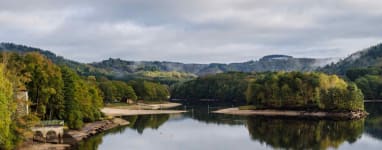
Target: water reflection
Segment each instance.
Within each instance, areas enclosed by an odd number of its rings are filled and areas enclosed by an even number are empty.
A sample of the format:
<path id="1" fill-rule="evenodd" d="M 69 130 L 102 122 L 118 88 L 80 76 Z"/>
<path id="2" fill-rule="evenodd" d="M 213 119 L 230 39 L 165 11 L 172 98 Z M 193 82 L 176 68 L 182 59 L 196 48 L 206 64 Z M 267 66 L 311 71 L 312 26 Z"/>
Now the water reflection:
<path id="1" fill-rule="evenodd" d="M 153 129 L 157 129 L 168 120 L 170 115 L 166 114 L 161 114 L 159 115 L 142 115 L 130 116 L 122 117 L 126 120 L 130 122 L 129 127 L 136 130 L 138 133 L 142 134 L 145 129 L 149 128 Z"/>
<path id="2" fill-rule="evenodd" d="M 204 123 L 211 124 L 215 124 L 234 125 L 244 125 L 246 122 L 246 117 L 242 116 L 233 115 L 229 115 L 217 114 L 211 112 L 220 108 L 225 108 L 229 107 L 224 105 L 223 106 L 217 105 L 211 106 L 209 107 L 205 105 L 193 105 L 192 108 L 187 109 L 188 111 L 188 113 L 186 113 L 185 112 L 184 117 L 194 119 Z"/>
<path id="3" fill-rule="evenodd" d="M 100 144 L 102 144 L 103 140 L 103 137 L 107 135 L 111 135 L 122 134 L 126 129 L 126 127 L 118 127 L 113 129 L 112 129 L 107 132 L 104 132 L 96 135 L 84 141 L 82 141 L 76 144 L 73 148 L 73 149 L 80 150 L 97 150 Z"/>
<path id="4" fill-rule="evenodd" d="M 100 134 L 78 145 L 78 149 L 82 150 L 103 149 L 124 149 L 127 147 L 134 149 L 164 149 L 168 150 L 177 149 L 233 149 L 237 148 L 248 149 L 326 149 L 330 148 L 347 149 L 379 149 L 382 145 L 382 108 L 382 103 L 377 104 L 366 104 L 366 109 L 370 114 L 369 118 L 351 121 L 337 120 L 303 119 L 299 118 L 242 117 L 238 116 L 216 114 L 210 113 L 212 107 L 198 106 L 189 107 L 190 112 L 182 115 L 147 115 L 122 117 L 130 122 L 130 126 L 114 129 L 105 133 Z"/>
<path id="5" fill-rule="evenodd" d="M 370 113 L 366 121 L 366 133 L 377 139 L 382 140 L 382 103 L 377 103 L 379 104 L 373 103 L 366 103 L 365 106 L 368 112 Z"/>
<path id="6" fill-rule="evenodd" d="M 350 143 L 354 142 L 361 137 L 364 127 L 364 119 L 352 121 L 317 120 L 298 119 L 291 118 L 287 119 L 283 118 L 249 117 L 247 121 L 247 127 L 252 139 L 271 146 L 274 148 L 293 149 L 326 149 L 330 147 L 337 148 L 346 141 Z"/>

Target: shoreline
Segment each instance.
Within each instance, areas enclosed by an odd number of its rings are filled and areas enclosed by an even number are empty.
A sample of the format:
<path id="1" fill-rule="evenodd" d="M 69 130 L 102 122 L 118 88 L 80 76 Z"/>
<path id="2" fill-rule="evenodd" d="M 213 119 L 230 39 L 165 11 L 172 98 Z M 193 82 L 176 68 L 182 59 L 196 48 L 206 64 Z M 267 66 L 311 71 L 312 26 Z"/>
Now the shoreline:
<path id="1" fill-rule="evenodd" d="M 128 104 L 121 103 L 123 104 L 122 105 L 114 104 L 110 104 L 105 106 L 105 108 L 115 108 L 122 109 L 139 110 L 153 110 L 168 109 L 177 107 L 182 105 L 181 103 L 167 102 L 163 102 L 165 103 L 160 103 L 154 104 L 146 103 Z"/>
<path id="2" fill-rule="evenodd" d="M 249 116 L 277 116 L 298 117 L 308 117 L 329 118 L 336 118 L 353 119 L 357 119 L 362 118 L 368 115 L 368 113 L 366 112 L 361 111 L 343 112 L 327 112 L 323 111 L 311 112 L 306 111 L 288 110 L 276 110 L 272 109 L 258 110 L 241 110 L 237 107 L 232 108 L 220 109 L 216 111 L 211 112 L 213 113 L 224 114 L 236 115 Z"/>
<path id="3" fill-rule="evenodd" d="M 126 116 L 139 115 L 143 115 L 160 114 L 175 114 L 184 113 L 188 111 L 178 110 L 133 110 L 129 109 L 115 108 L 106 107 L 100 110 L 108 116 Z"/>
<path id="4" fill-rule="evenodd" d="M 382 100 L 377 100 L 379 99 L 375 100 L 364 100 L 365 103 L 378 103 L 382 102 Z"/>
<path id="5" fill-rule="evenodd" d="M 125 126 L 129 124 L 129 122 L 123 119 L 119 118 L 113 118 L 116 116 L 126 116 L 139 115 L 162 114 L 178 114 L 183 113 L 188 111 L 176 110 L 164 110 L 148 109 L 138 110 L 123 108 L 125 106 L 120 106 L 120 108 L 112 107 L 104 107 L 101 111 L 107 116 L 114 117 L 111 119 L 97 121 L 85 124 L 81 129 L 77 130 L 70 130 L 64 133 L 64 143 L 57 144 L 51 143 L 45 143 L 33 142 L 33 141 L 18 148 L 18 150 L 48 150 L 53 149 L 62 150 L 69 149 L 76 144 L 93 136 L 98 134 L 120 126 Z M 171 108 L 176 107 L 182 105 L 177 103 L 167 103 L 165 104 L 150 104 L 149 108 L 150 107 Z"/>
<path id="6" fill-rule="evenodd" d="M 104 132 L 111 129 L 121 126 L 125 126 L 129 124 L 129 122 L 123 119 L 119 118 L 112 118 L 114 119 L 98 121 L 90 123 L 84 124 L 86 125 L 79 130 L 70 130 L 64 134 L 67 136 L 70 136 L 73 140 L 74 138 L 74 143 L 76 143 L 91 137 L 99 133 Z"/>
<path id="7" fill-rule="evenodd" d="M 76 144 L 93 136 L 98 134 L 120 126 L 125 126 L 129 124 L 129 122 L 123 119 L 119 118 L 112 118 L 112 119 L 97 121 L 89 123 L 86 123 L 81 129 L 77 130 L 70 130 L 66 132 L 65 133 L 63 137 L 64 143 L 54 144 L 56 143 L 48 143 L 32 142 L 18 148 L 18 150 L 49 150 L 53 149 L 58 150 L 64 150 L 69 149 L 75 145 Z"/>

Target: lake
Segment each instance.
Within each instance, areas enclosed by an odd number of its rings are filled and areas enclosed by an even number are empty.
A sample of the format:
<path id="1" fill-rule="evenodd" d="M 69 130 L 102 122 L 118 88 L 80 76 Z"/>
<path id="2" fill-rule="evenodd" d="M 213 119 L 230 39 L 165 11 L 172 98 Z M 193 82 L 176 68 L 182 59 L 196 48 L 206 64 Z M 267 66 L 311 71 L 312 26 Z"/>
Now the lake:
<path id="1" fill-rule="evenodd" d="M 193 150 L 214 149 L 218 150 L 249 149 L 254 149 L 258 150 L 265 149 L 332 149 L 357 150 L 361 149 L 366 150 L 380 150 L 382 147 L 382 103 L 366 103 L 366 108 L 370 115 L 365 119 L 349 121 L 339 120 L 331 120 L 277 117 L 247 117 L 208 113 L 219 108 L 224 108 L 224 106 L 209 105 L 210 107 L 195 105 L 189 105 L 181 107 L 190 111 L 184 114 L 170 115 L 148 115 L 121 117 L 130 121 L 130 125 L 126 127 L 120 127 L 98 135 L 78 144 L 76 149 L 83 150 L 90 150 L 94 149 L 107 150 L 122 150 L 126 149 L 139 150 Z"/>

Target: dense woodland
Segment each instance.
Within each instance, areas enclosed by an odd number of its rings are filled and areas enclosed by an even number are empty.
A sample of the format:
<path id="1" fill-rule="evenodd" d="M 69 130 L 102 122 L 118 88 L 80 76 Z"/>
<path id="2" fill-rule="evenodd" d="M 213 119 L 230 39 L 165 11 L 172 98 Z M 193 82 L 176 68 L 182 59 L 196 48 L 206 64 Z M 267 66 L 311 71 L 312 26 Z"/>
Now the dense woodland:
<path id="1" fill-rule="evenodd" d="M 70 128 L 75 129 L 81 128 L 85 122 L 91 122 L 102 118 L 102 114 L 100 110 L 103 106 L 104 102 L 126 102 L 127 99 L 136 100 L 162 101 L 167 100 L 169 96 L 168 87 L 160 84 L 147 81 L 130 81 L 131 84 L 121 81 L 117 81 L 109 80 L 105 77 L 85 76 L 81 76 L 74 70 L 64 65 L 56 65 L 48 58 L 36 52 L 26 53 L 19 53 L 3 52 L 0 56 L 0 87 L 0 119 L 1 140 L 0 149 L 10 149 L 33 134 L 28 129 L 40 120 L 50 120 L 55 119 L 64 120 L 66 125 Z M 30 115 L 26 116 L 18 116 L 16 112 L 16 108 L 18 101 L 14 99 L 14 94 L 24 90 L 28 91 L 30 103 Z"/>
<path id="2" fill-rule="evenodd" d="M 351 81 L 356 83 L 357 85 L 362 91 L 365 97 L 365 99 L 372 100 L 382 99 L 382 69 L 378 67 L 369 67 L 367 68 L 355 68 L 347 70 L 346 75 L 347 78 Z"/>
<path id="3" fill-rule="evenodd" d="M 282 72 L 268 72 L 264 73 L 226 73 L 201 77 L 195 80 L 189 81 L 172 87 L 172 95 L 174 99 L 210 99 L 233 102 L 244 101 L 258 109 L 265 108 L 292 109 L 306 109 L 339 110 L 363 110 L 363 94 L 355 84 L 346 82 L 335 75 L 328 75 L 321 73 Z"/>
<path id="4" fill-rule="evenodd" d="M 382 99 L 382 68 L 381 70 L 382 64 L 382 44 L 377 44 L 379 45 L 372 46 L 366 49 L 359 51 L 340 61 L 336 63 L 331 64 L 317 70 L 319 71 L 331 74 L 335 74 L 339 75 L 348 80 L 357 84 L 357 85 L 362 91 L 366 99 L 374 100 L 375 99 Z"/>
<path id="5" fill-rule="evenodd" d="M 213 75 L 203 76 L 193 80 L 182 83 L 175 84 L 171 88 L 172 94 L 172 98 L 175 99 L 200 100 L 201 99 L 218 100 L 232 102 L 240 102 L 245 103 L 245 97 L 244 92 L 247 86 L 249 80 L 253 75 L 249 73 L 229 72 L 230 73 L 225 73 Z"/>
<path id="6" fill-rule="evenodd" d="M 1 119 L 12 120 L 3 127 L 10 127 L 12 130 L 6 130 L 2 133 L 15 138 L 5 138 L 0 141 L 7 141 L 0 146 L 5 149 L 10 149 L 26 138 L 32 135 L 25 134 L 29 127 L 25 125 L 33 125 L 33 121 L 37 120 L 58 119 L 64 120 L 69 128 L 81 128 L 84 122 L 97 120 L 101 118 L 101 114 L 100 109 L 103 105 L 101 93 L 98 88 L 97 83 L 91 77 L 87 78 L 81 77 L 71 69 L 63 66 L 61 67 L 54 64 L 48 59 L 38 53 L 28 53 L 24 55 L 13 53 L 1 53 L 0 57 L 2 69 L 1 75 L 4 82 L 0 82 L 0 86 L 4 87 L 1 92 L 4 103 L 0 103 L 1 107 L 8 108 L 0 110 L 8 112 Z M 27 90 L 29 95 L 30 105 L 30 116 L 18 116 L 14 106 L 18 103 L 14 99 L 15 92 Z"/>
<path id="7" fill-rule="evenodd" d="M 364 109 L 363 95 L 356 85 L 351 83 L 347 83 L 335 75 L 328 75 L 321 73 L 283 72 L 278 72 L 274 73 L 266 73 L 257 75 L 256 78 L 251 81 L 246 91 L 246 99 L 249 104 L 254 105 L 259 108 L 298 109 L 305 109 L 338 110 L 350 110 L 355 111 Z"/>

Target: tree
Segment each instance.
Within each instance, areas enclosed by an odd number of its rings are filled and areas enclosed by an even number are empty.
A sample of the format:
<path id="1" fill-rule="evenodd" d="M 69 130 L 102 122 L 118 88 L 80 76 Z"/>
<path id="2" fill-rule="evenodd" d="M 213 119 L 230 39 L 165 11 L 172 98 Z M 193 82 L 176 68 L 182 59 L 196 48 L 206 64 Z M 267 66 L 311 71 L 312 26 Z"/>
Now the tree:
<path id="1" fill-rule="evenodd" d="M 12 123 L 11 116 L 14 111 L 14 107 L 12 106 L 13 94 L 13 86 L 10 81 L 6 78 L 5 72 L 3 64 L 0 64 L 0 132 L 0 149 L 10 149 L 13 147 L 12 138 L 11 125 Z"/>
<path id="2" fill-rule="evenodd" d="M 83 126 L 84 121 L 89 122 L 94 121 L 100 119 L 101 115 L 100 109 L 102 106 L 102 97 L 96 83 L 94 79 L 91 78 L 83 79 L 71 69 L 63 66 L 61 69 L 63 77 L 64 83 L 64 91 L 66 119 L 65 119 L 69 127 L 77 129 Z"/>
<path id="3" fill-rule="evenodd" d="M 73 71 L 66 67 L 61 67 L 62 77 L 64 81 L 64 87 L 65 111 L 66 113 L 65 118 L 67 125 L 71 128 L 77 129 L 82 127 L 83 123 L 83 116 L 81 112 L 81 108 L 80 99 L 78 92 L 79 88 L 80 90 L 80 86 L 78 83 L 79 78 Z"/>
<path id="4" fill-rule="evenodd" d="M 26 83 L 29 94 L 31 100 L 34 104 L 33 111 L 37 112 L 40 118 L 45 119 L 50 119 L 54 118 L 61 119 L 63 116 L 64 111 L 63 92 L 62 94 L 63 83 L 61 75 L 60 68 L 55 65 L 49 60 L 40 54 L 38 53 L 27 53 L 24 57 L 25 68 L 19 71 L 26 72 L 29 78 L 29 82 Z"/>

